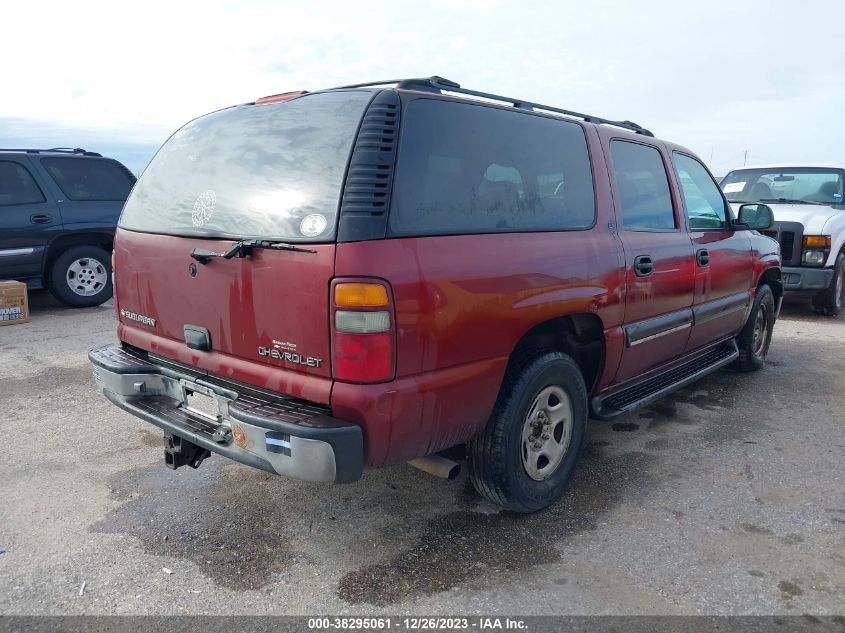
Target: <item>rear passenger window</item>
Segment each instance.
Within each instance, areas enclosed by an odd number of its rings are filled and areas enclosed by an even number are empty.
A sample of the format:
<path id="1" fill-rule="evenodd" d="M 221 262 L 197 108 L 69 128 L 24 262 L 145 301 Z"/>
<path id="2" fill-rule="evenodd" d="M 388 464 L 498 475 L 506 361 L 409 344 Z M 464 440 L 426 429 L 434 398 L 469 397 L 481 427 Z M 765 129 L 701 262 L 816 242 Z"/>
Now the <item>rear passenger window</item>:
<path id="1" fill-rule="evenodd" d="M 0 206 L 8 206 L 40 203 L 45 201 L 43 194 L 29 171 L 21 164 L 11 161 L 0 161 Z"/>
<path id="2" fill-rule="evenodd" d="M 418 98 L 406 106 L 390 214 L 390 227 L 392 235 L 425 235 L 583 229 L 593 225 L 595 213 L 592 177 L 584 132 L 578 124 L 485 106 Z"/>
<path id="3" fill-rule="evenodd" d="M 677 228 L 667 175 L 660 153 L 656 148 L 636 143 L 623 141 L 612 141 L 610 145 L 613 164 L 613 169 L 619 195 L 623 226 L 628 229 L 651 229 L 664 230 Z"/>
<path id="4" fill-rule="evenodd" d="M 114 161 L 105 159 L 57 158 L 43 158 L 42 163 L 67 198 L 74 201 L 122 201 L 126 199 L 135 181 L 134 177 L 121 165 Z"/>

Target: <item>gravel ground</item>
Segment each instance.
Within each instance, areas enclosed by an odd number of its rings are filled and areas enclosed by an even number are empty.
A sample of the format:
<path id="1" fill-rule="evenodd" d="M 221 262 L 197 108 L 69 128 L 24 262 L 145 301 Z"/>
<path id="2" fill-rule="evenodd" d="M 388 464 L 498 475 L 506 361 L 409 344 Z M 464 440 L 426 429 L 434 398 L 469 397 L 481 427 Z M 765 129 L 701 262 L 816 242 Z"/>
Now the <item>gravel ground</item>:
<path id="1" fill-rule="evenodd" d="M 583 459 L 567 496 L 550 510 L 531 516 L 514 516 L 478 500 L 465 477 L 446 483 L 403 465 L 366 473 L 362 481 L 348 486 L 325 486 L 278 478 L 213 456 L 199 469 L 168 470 L 163 466 L 161 436 L 155 428 L 115 408 L 95 392 L 86 356 L 87 349 L 116 338 L 111 308 L 63 309 L 43 292 L 32 295 L 32 323 L 0 328 L 0 430 L 6 446 L 0 465 L 0 563 L 0 614 L 294 614 L 351 613 L 692 614 L 845 614 L 845 320 L 813 316 L 802 301 L 785 305 L 765 370 L 752 375 L 722 371 L 646 409 L 612 423 L 592 422 Z"/>

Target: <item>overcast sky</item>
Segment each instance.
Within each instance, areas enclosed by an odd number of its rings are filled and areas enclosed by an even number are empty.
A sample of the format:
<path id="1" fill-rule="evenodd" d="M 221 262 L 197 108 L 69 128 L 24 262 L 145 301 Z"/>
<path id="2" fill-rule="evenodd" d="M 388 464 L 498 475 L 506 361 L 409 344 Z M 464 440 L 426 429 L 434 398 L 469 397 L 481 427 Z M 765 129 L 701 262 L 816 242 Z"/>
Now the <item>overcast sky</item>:
<path id="1" fill-rule="evenodd" d="M 221 107 L 292 89 L 316 89 L 360 81 L 439 74 L 469 87 L 551 104 L 610 118 L 634 120 L 664 138 L 691 147 L 720 175 L 741 164 L 748 149 L 748 162 L 845 162 L 845 0 L 618 1 L 589 0 L 548 2 L 477 0 L 298 2 L 98 2 L 36 1 L 5 4 L 0 49 L 0 146 L 82 146 L 114 156 L 138 172 L 172 131 L 193 117 Z"/>

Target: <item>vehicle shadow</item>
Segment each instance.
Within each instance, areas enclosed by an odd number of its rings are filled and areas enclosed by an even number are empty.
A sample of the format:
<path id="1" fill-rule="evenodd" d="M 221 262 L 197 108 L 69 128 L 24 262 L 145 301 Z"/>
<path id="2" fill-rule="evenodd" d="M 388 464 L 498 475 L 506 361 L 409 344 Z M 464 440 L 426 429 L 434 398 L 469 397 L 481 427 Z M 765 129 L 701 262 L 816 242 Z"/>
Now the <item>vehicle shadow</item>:
<path id="1" fill-rule="evenodd" d="M 47 314 L 52 315 L 60 315 L 65 314 L 70 315 L 88 311 L 110 310 L 113 309 L 113 299 L 110 299 L 101 305 L 89 308 L 72 308 L 55 299 L 49 291 L 42 289 L 40 290 L 30 290 L 28 293 L 28 300 L 30 313 L 31 317 Z"/>
<path id="2" fill-rule="evenodd" d="M 620 504 L 637 504 L 667 480 L 682 478 L 690 467 L 678 450 L 686 444 L 717 444 L 734 441 L 761 427 L 759 421 L 736 421 L 730 413 L 738 393 L 753 377 L 723 371 L 654 405 L 612 423 L 590 422 L 582 459 L 566 495 L 549 509 L 532 515 L 520 515 L 505 511 L 478 498 L 465 474 L 454 483 L 427 476 L 404 464 L 366 473 L 360 482 L 343 486 L 318 485 L 277 477 L 212 456 L 199 470 L 169 471 L 160 463 L 114 475 L 111 483 L 113 500 L 125 502 L 89 529 L 95 532 L 135 536 L 151 554 L 189 561 L 220 586 L 235 590 L 255 590 L 276 582 L 295 587 L 318 574 L 323 582 L 336 583 L 336 597 L 348 604 L 386 607 L 465 585 L 482 587 L 506 585 L 513 574 L 563 560 L 565 547 L 580 535 L 596 530 Z M 153 456 L 159 435 L 144 429 L 143 442 Z M 668 520 L 682 516 L 666 508 Z"/>
<path id="3" fill-rule="evenodd" d="M 795 294 L 787 293 L 784 298 L 779 318 L 794 321 L 819 322 L 819 323 L 832 322 L 840 322 L 845 321 L 845 311 L 834 317 L 825 316 L 814 312 L 812 305 L 812 299 L 809 295 Z"/>

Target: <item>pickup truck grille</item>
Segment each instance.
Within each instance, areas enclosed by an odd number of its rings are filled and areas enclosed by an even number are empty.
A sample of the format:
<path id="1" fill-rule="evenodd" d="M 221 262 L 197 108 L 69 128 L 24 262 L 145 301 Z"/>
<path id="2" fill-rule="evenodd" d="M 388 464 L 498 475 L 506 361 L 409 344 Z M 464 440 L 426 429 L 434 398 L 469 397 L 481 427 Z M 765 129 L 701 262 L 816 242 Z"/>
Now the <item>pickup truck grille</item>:
<path id="1" fill-rule="evenodd" d="M 803 225 L 795 222 L 775 222 L 771 229 L 760 232 L 774 239 L 779 243 L 781 251 L 781 256 L 783 265 L 800 265 L 801 251 L 801 245 L 803 241 Z"/>

